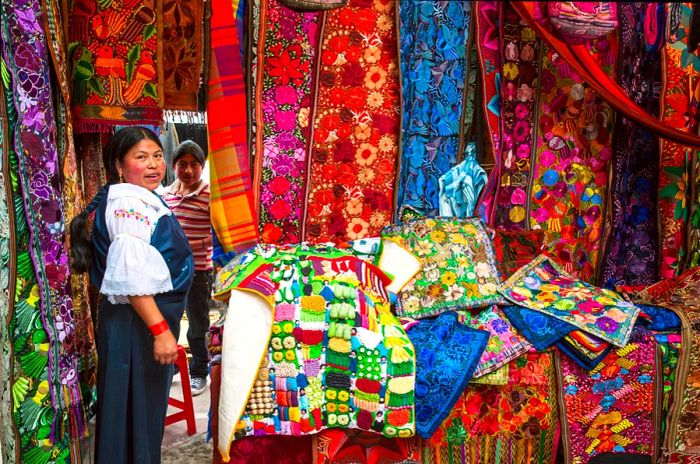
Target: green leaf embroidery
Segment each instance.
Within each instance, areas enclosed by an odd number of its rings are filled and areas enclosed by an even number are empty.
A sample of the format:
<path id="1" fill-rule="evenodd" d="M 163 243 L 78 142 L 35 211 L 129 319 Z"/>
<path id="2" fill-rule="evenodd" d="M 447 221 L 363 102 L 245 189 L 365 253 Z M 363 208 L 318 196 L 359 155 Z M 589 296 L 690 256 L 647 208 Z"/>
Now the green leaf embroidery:
<path id="1" fill-rule="evenodd" d="M 149 96 L 155 99 L 159 98 L 158 97 L 157 94 L 157 90 L 156 86 L 152 83 L 147 83 L 144 87 L 144 92 L 143 90 L 144 95 Z"/>

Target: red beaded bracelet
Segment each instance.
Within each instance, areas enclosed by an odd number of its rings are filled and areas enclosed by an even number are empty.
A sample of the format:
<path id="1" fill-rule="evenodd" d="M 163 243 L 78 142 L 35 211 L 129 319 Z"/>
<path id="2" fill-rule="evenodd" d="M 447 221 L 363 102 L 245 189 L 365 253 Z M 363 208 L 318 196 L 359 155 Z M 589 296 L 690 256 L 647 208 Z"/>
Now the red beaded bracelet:
<path id="1" fill-rule="evenodd" d="M 154 337 L 159 335 L 169 330 L 169 326 L 165 320 L 163 320 L 159 322 L 148 327 L 149 330 Z"/>

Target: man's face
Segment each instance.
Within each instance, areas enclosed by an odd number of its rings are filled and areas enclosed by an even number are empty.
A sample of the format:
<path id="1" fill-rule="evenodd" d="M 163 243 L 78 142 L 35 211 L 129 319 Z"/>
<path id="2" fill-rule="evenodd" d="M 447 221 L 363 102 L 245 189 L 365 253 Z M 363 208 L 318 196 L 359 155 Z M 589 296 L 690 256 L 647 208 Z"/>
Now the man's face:
<path id="1" fill-rule="evenodd" d="M 176 161 L 174 168 L 177 179 L 182 183 L 184 187 L 193 187 L 200 181 L 202 173 L 203 167 L 195 156 L 191 154 L 185 154 Z"/>

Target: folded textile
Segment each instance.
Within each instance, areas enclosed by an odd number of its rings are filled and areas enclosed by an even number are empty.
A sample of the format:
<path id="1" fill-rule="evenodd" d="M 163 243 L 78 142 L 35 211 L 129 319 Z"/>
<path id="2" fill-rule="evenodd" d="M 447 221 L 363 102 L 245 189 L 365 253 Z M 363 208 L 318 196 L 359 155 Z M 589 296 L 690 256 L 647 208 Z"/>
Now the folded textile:
<path id="1" fill-rule="evenodd" d="M 681 326 L 680 318 L 672 311 L 661 306 L 657 306 L 637 304 L 641 311 L 643 313 L 649 316 L 649 321 L 645 320 L 644 323 L 647 328 L 654 331 L 665 332 L 674 332 L 680 330 Z"/>
<path id="2" fill-rule="evenodd" d="M 424 319 L 408 331 L 408 335 L 415 349 L 416 355 L 416 387 L 415 394 L 416 432 L 424 438 L 429 438 L 448 415 L 455 403 L 466 387 L 475 370 L 489 339 L 489 332 L 470 328 L 460 323 L 456 312 L 446 312 L 434 319 Z"/>
<path id="3" fill-rule="evenodd" d="M 564 354 L 582 368 L 589 371 L 595 368 L 605 357 L 613 349 L 612 345 L 608 345 L 607 349 L 601 353 L 596 357 L 592 359 L 582 353 L 572 345 L 570 341 L 562 339 L 554 345 Z"/>
<path id="4" fill-rule="evenodd" d="M 551 316 L 526 308 L 518 306 L 507 306 L 501 308 L 512 324 L 525 338 L 529 340 L 538 351 L 543 351 L 565 336 L 570 332 L 577 329 L 576 327 L 566 322 Z"/>

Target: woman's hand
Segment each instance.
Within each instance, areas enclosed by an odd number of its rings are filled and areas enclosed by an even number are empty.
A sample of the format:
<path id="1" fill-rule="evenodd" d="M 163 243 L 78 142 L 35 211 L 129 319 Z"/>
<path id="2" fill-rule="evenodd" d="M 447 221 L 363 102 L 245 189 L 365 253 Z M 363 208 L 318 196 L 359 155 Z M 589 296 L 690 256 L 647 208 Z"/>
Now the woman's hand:
<path id="1" fill-rule="evenodd" d="M 154 343 L 153 348 L 155 360 L 161 364 L 165 365 L 172 364 L 177 360 L 178 354 L 178 348 L 177 343 L 171 331 L 167 329 L 166 331 L 154 337 Z"/>

